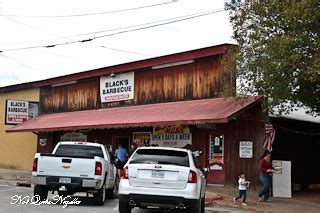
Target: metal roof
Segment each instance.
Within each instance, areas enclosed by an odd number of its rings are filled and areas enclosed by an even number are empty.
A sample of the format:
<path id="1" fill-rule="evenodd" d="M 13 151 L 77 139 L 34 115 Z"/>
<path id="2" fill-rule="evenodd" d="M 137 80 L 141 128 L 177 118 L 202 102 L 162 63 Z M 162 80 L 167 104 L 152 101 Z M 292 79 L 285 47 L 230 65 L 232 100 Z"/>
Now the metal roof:
<path id="1" fill-rule="evenodd" d="M 221 98 L 194 100 L 154 104 L 101 109 L 69 112 L 41 115 L 11 128 L 6 130 L 6 132 L 41 132 L 64 131 L 72 131 L 82 129 L 98 129 L 119 128 L 142 127 L 146 127 L 164 125 L 177 125 L 175 124 L 186 125 L 212 123 L 227 123 L 235 116 L 239 113 L 243 112 L 246 108 L 262 101 L 262 97 L 251 96 L 237 101 L 234 97 L 226 98 Z"/>

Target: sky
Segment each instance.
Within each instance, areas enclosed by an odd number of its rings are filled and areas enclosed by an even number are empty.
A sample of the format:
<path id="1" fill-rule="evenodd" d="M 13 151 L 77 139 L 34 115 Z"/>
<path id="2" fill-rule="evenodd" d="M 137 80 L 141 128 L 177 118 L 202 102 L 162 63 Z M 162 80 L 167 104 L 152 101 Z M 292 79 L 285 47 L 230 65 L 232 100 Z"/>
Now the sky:
<path id="1" fill-rule="evenodd" d="M 229 22 L 228 14 L 224 9 L 224 0 L 107 0 L 92 0 L 88 1 L 80 0 L 27 0 L 0 0 L 0 87 L 15 84 L 40 80 L 73 73 L 139 60 L 227 43 L 236 43 L 232 38 L 232 28 Z"/>

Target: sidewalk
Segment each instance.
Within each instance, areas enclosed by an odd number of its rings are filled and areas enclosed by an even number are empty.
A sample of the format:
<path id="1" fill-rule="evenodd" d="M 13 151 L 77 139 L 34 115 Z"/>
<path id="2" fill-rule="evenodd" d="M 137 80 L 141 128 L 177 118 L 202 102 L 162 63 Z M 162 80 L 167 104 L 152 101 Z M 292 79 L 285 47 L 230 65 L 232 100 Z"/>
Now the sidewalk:
<path id="1" fill-rule="evenodd" d="M 274 212 L 289 213 L 296 212 L 313 213 L 320 212 L 320 193 L 319 191 L 304 193 L 297 193 L 294 197 L 290 199 L 286 198 L 272 198 L 272 202 L 258 202 L 257 197 L 258 197 L 256 192 L 248 190 L 247 197 L 247 202 L 248 206 L 245 207 L 241 206 L 241 201 L 237 202 L 237 204 L 234 204 L 232 198 L 238 195 L 238 189 L 226 186 L 207 186 L 206 199 L 207 207 L 211 207 L 215 210 L 219 210 L 223 209 L 227 212 L 247 212 L 251 211 L 256 212 Z"/>
<path id="2" fill-rule="evenodd" d="M 25 186 L 30 187 L 31 181 L 31 171 L 18 170 L 6 169 L 0 168 L 0 185 L 12 185 Z"/>

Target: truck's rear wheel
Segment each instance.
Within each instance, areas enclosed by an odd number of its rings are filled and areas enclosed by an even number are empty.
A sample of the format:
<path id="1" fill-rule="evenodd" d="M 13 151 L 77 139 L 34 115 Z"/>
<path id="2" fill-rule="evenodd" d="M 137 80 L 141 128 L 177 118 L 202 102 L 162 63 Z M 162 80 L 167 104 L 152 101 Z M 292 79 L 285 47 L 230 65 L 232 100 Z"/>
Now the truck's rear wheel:
<path id="1" fill-rule="evenodd" d="M 119 202 L 119 213 L 131 213 L 132 209 L 129 204 L 130 203 L 123 203 Z"/>
<path id="2" fill-rule="evenodd" d="M 39 185 L 35 185 L 34 188 L 34 196 L 39 196 L 40 200 L 46 200 L 48 195 L 48 190 L 45 186 Z"/>
<path id="3" fill-rule="evenodd" d="M 106 190 L 105 184 L 103 184 L 103 186 L 97 191 L 98 192 L 93 194 L 94 198 L 94 203 L 97 205 L 104 205 L 105 200 Z"/>
<path id="4" fill-rule="evenodd" d="M 118 177 L 116 175 L 116 179 L 114 185 L 110 190 L 109 188 L 106 192 L 106 195 L 108 199 L 114 199 L 118 197 L 118 193 L 119 181 Z"/>

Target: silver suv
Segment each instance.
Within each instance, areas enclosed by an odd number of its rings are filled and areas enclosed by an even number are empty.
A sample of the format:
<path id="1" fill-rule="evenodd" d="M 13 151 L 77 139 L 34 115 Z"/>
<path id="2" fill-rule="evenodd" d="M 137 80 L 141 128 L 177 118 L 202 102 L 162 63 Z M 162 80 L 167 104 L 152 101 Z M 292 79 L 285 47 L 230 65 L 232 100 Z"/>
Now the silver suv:
<path id="1" fill-rule="evenodd" d="M 206 184 L 205 176 L 198 165 L 196 157 L 190 150 L 177 148 L 157 147 L 144 147 L 138 148 L 126 164 L 120 181 L 119 190 L 119 213 L 130 213 L 133 207 L 147 208 L 174 209 L 182 212 L 203 213 L 204 209 Z"/>

